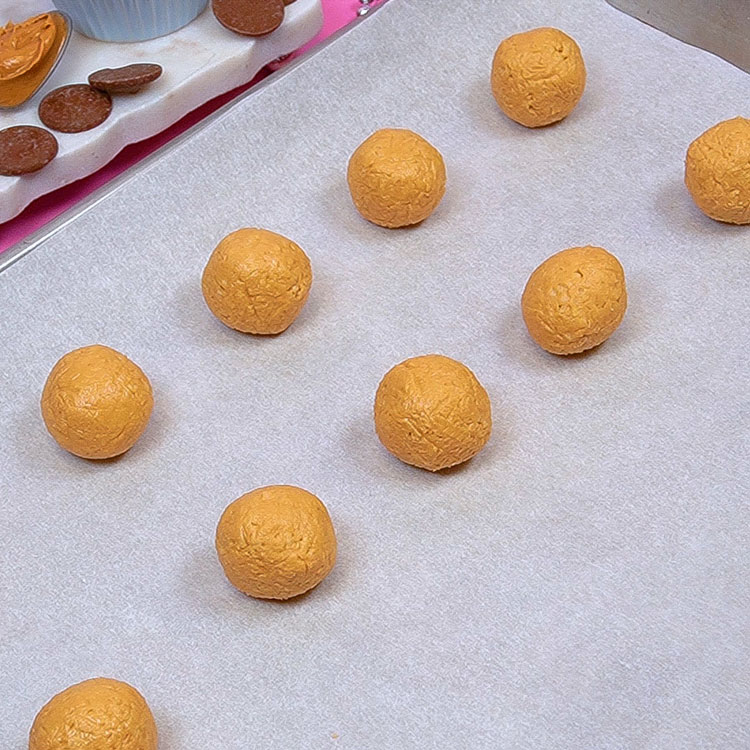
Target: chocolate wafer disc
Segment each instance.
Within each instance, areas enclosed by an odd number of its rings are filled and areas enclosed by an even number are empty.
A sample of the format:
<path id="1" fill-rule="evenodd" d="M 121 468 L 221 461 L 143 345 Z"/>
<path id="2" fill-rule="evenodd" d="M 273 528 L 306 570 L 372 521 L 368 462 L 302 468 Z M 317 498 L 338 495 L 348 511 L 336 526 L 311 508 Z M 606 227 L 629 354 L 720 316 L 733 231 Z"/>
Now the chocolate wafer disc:
<path id="1" fill-rule="evenodd" d="M 35 172 L 43 168 L 58 154 L 58 143 L 54 135 L 45 129 L 34 126 L 15 126 L 0 130 L 0 175 L 9 176 L 17 176 Z"/>
<path id="2" fill-rule="evenodd" d="M 212 0 L 213 11 L 218 21 L 227 28 L 239 34 L 250 36 L 260 36 L 270 33 L 280 26 L 284 17 L 284 0 Z"/>
<path id="3" fill-rule="evenodd" d="M 60 132 L 71 133 L 87 131 L 101 124 L 109 117 L 112 107 L 111 97 L 106 93 L 97 90 L 86 84 L 74 84 L 55 89 L 43 98 L 39 106 L 39 116 L 41 120 L 47 127 Z"/>
<path id="4" fill-rule="evenodd" d="M 90 85 L 94 88 L 112 94 L 136 93 L 148 84 L 159 78 L 162 73 L 162 67 L 156 64 L 146 63 L 137 63 L 113 69 L 107 68 L 99 70 L 91 74 L 88 79 Z"/>

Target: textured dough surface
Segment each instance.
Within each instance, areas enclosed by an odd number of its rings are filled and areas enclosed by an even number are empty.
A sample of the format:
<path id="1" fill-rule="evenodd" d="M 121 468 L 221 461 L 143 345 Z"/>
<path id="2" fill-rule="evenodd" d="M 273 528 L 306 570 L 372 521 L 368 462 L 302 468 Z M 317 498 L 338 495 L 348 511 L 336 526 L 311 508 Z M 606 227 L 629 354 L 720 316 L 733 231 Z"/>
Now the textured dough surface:
<path id="1" fill-rule="evenodd" d="M 381 129 L 372 134 L 354 152 L 349 162 L 347 177 L 352 199 L 357 209 L 364 218 L 378 225 L 390 228 L 408 226 L 421 222 L 431 214 L 440 202 L 445 192 L 446 176 L 444 161 L 439 151 L 418 134 L 406 129 Z"/>
<path id="2" fill-rule="evenodd" d="M 41 411 L 47 429 L 60 446 L 78 456 L 90 459 L 104 459 L 119 455 L 131 448 L 146 428 L 153 408 L 153 397 L 150 382 L 141 369 L 124 355 L 106 346 L 96 345 L 74 350 L 63 356 L 53 368 L 44 386 L 41 401 Z"/>
<path id="3" fill-rule="evenodd" d="M 497 48 L 492 65 L 491 82 L 493 94 L 499 106 L 508 117 L 527 127 L 542 127 L 561 120 L 570 114 L 582 96 L 586 81 L 586 69 L 580 49 L 575 41 L 565 33 L 555 28 L 542 27 L 513 35 L 505 39 Z"/>
<path id="4" fill-rule="evenodd" d="M 432 471 L 444 469 L 464 462 L 476 455 L 486 445 L 491 433 L 491 407 L 488 395 L 471 370 L 460 362 L 441 355 L 433 354 L 411 358 L 394 366 L 383 378 L 376 393 L 374 415 L 376 432 L 383 445 L 394 455 L 406 463 Z"/>
<path id="5" fill-rule="evenodd" d="M 315 587 L 329 574 L 335 563 L 337 547 L 334 529 L 326 508 L 316 496 L 298 487 L 282 485 L 276 485 L 257 489 L 240 497 L 228 506 L 221 517 L 216 534 L 216 548 L 220 562 L 229 581 L 243 593 L 257 598 L 286 599 L 299 595 Z"/>
<path id="6" fill-rule="evenodd" d="M 617 258 L 600 247 L 587 246 L 566 249 L 545 260 L 531 275 L 522 296 L 522 313 L 530 335 L 543 348 L 551 353 L 563 355 L 578 353 L 599 345 L 609 337 L 619 325 L 625 313 L 627 300 L 624 271 Z"/>
<path id="7" fill-rule="evenodd" d="M 231 233 L 222 240 L 211 255 L 202 277 L 202 289 L 205 301 L 215 316 L 227 326 L 246 333 L 271 335 L 281 333 L 295 320 L 306 302 L 312 283 L 312 271 L 309 258 L 297 244 L 285 237 L 265 229 L 245 228 Z"/>
<path id="8" fill-rule="evenodd" d="M 31 728 L 29 740 L 29 750 L 157 750 L 157 731 L 153 716 L 146 702 L 139 692 L 128 684 L 108 678 L 96 678 L 73 685 L 52 698 L 38 713 Z"/>
<path id="9" fill-rule="evenodd" d="M 685 183 L 695 203 L 709 217 L 718 221 L 736 224 L 750 224 L 750 119 L 738 117 L 719 123 L 708 130 L 691 143 L 687 152 L 685 170 Z"/>

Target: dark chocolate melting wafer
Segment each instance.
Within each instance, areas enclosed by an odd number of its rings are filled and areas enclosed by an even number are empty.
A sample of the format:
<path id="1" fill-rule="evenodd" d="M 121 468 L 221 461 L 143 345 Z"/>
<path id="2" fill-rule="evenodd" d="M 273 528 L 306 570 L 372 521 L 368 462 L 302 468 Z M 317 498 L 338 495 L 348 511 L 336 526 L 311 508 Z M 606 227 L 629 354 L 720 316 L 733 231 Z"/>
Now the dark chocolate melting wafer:
<path id="1" fill-rule="evenodd" d="M 46 126 L 54 130 L 67 133 L 83 132 L 91 129 L 103 123 L 111 113 L 112 105 L 111 98 L 107 93 L 97 90 L 86 84 L 73 84 L 56 89 L 45 96 L 39 104 L 39 117 Z"/>
<path id="2" fill-rule="evenodd" d="M 41 169 L 54 159 L 58 151 L 58 143 L 54 135 L 45 129 L 34 126 L 15 126 L 0 130 L 0 175 L 9 176 L 17 176 L 32 173 Z"/>
<path id="3" fill-rule="evenodd" d="M 284 17 L 284 0 L 212 0 L 213 11 L 219 23 L 234 32 L 249 36 L 260 36 L 270 33 L 280 26 Z"/>
<path id="4" fill-rule="evenodd" d="M 156 64 L 146 63 L 137 63 L 113 69 L 107 68 L 99 70 L 91 74 L 88 79 L 89 83 L 93 88 L 112 94 L 136 93 L 148 84 L 159 78 L 162 73 L 162 67 Z"/>

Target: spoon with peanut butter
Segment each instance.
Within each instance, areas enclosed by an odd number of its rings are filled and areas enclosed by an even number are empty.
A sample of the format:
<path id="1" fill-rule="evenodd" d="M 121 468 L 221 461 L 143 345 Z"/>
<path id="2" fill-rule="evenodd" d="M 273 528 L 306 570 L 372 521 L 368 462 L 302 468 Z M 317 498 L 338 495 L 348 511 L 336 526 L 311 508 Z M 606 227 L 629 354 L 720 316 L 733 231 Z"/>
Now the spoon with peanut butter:
<path id="1" fill-rule="evenodd" d="M 67 15 L 58 11 L 52 11 L 29 18 L 19 23 L 8 22 L 5 26 L 0 26 L 0 108 L 11 108 L 19 106 L 29 100 L 39 89 L 53 72 L 63 55 L 70 37 L 72 25 Z"/>

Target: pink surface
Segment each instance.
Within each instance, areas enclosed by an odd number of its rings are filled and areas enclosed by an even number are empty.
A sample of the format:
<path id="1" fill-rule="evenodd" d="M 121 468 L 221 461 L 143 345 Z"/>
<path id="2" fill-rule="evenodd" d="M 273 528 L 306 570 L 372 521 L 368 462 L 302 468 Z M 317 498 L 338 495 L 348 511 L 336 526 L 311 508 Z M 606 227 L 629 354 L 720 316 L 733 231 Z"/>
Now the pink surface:
<path id="1" fill-rule="evenodd" d="M 10 221 L 0 225 L 0 253 L 37 230 L 60 214 L 67 210 L 125 170 L 129 168 L 205 117 L 267 76 L 272 71 L 265 69 L 250 82 L 206 103 L 154 137 L 126 147 L 110 163 L 94 174 L 40 198 L 32 203 L 18 216 Z M 324 24 L 322 30 L 309 44 L 279 64 L 269 66 L 274 69 L 282 66 L 299 54 L 315 45 L 354 19 L 361 5 L 359 0 L 322 0 L 324 12 Z M 371 5 L 376 6 L 381 0 L 373 0 Z"/>

